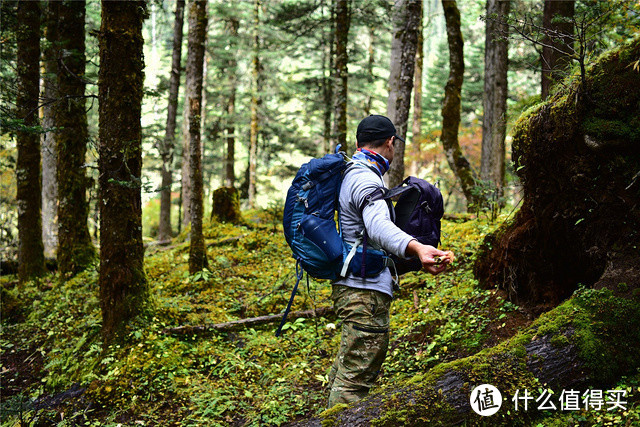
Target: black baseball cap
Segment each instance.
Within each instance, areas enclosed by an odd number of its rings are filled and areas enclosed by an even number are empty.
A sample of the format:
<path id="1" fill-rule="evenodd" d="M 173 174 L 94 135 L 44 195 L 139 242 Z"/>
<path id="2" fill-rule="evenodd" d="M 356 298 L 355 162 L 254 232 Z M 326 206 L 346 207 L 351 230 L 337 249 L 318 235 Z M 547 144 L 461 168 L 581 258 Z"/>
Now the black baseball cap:
<path id="1" fill-rule="evenodd" d="M 401 141 L 405 143 L 405 140 L 397 135 L 395 127 L 390 119 L 381 115 L 370 115 L 362 120 L 359 124 L 357 128 L 356 138 L 359 144 L 388 138 L 389 137 L 394 136 Z"/>

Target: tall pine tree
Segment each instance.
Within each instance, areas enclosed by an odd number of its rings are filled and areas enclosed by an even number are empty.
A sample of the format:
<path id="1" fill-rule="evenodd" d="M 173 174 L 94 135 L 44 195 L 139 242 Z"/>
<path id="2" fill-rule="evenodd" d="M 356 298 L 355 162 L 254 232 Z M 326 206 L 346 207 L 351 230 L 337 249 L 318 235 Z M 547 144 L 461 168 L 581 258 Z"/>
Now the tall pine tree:
<path id="1" fill-rule="evenodd" d="M 22 120 L 22 127 L 17 133 L 17 162 L 16 167 L 17 189 L 19 246 L 18 259 L 18 274 L 21 282 L 40 276 L 45 273 L 44 262 L 44 250 L 42 238 L 41 211 L 40 138 L 38 127 L 40 38 L 40 26 L 41 14 L 39 1 L 18 1 L 17 18 L 17 63 L 18 89 L 16 101 L 17 118 Z"/>
<path id="2" fill-rule="evenodd" d="M 149 290 L 143 266 L 144 250 L 142 239 L 141 180 L 142 153 L 141 140 L 141 108 L 144 74 L 142 25 L 146 14 L 146 1 L 102 1 L 102 20 L 100 34 L 99 107 L 100 124 L 99 131 L 99 170 L 100 242 L 100 302 L 102 314 L 102 334 L 106 343 L 118 338 L 128 322 L 143 312 L 149 297 Z"/>
<path id="3" fill-rule="evenodd" d="M 188 18 L 189 25 L 188 48 L 186 74 L 189 85 L 186 90 L 185 106 L 188 110 L 189 162 L 189 180 L 191 184 L 190 201 L 191 232 L 190 237 L 189 270 L 192 274 L 201 270 L 207 266 L 206 250 L 202 233 L 203 215 L 203 185 L 202 162 L 201 128 L 203 73 L 207 22 L 206 1 L 195 1 L 190 4 Z"/>
<path id="4" fill-rule="evenodd" d="M 85 7 L 85 1 L 65 1 L 60 3 L 58 32 L 60 53 L 57 77 L 59 98 L 54 104 L 54 119 L 56 127 L 58 193 L 59 197 L 58 212 L 58 268 L 61 273 L 77 273 L 94 261 L 95 251 L 90 236 L 87 223 L 89 208 L 86 196 L 88 184 L 85 171 L 85 157 L 88 140 L 88 129 L 85 105 Z"/>

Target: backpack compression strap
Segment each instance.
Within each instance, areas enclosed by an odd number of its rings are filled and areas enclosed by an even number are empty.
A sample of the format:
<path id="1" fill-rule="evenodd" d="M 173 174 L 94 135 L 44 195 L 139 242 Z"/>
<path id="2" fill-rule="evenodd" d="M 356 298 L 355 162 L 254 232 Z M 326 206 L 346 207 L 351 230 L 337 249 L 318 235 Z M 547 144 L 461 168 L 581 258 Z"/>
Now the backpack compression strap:
<path id="1" fill-rule="evenodd" d="M 276 337 L 279 337 L 282 331 L 282 329 L 285 323 L 290 310 L 297 291 L 298 286 L 304 274 L 304 270 L 300 267 L 300 261 L 298 260 L 296 264 L 296 273 L 297 279 L 293 289 L 289 300 L 281 321 L 279 326 L 276 332 Z M 309 289 L 309 277 L 307 272 L 307 286 Z"/>

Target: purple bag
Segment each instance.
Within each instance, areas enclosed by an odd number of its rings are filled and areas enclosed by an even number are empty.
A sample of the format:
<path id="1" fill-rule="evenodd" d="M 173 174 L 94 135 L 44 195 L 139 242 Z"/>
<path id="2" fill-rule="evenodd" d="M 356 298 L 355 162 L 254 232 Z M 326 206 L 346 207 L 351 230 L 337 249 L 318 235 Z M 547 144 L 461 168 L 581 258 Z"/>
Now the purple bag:
<path id="1" fill-rule="evenodd" d="M 425 180 L 410 176 L 404 180 L 403 185 L 413 188 L 401 194 L 395 206 L 396 225 L 404 231 L 417 239 L 420 243 L 436 247 L 440 244 L 441 230 L 441 220 L 444 213 L 444 206 L 442 194 L 438 188 Z M 398 275 L 411 271 L 420 271 L 422 266 L 418 258 L 404 259 L 393 257 Z"/>

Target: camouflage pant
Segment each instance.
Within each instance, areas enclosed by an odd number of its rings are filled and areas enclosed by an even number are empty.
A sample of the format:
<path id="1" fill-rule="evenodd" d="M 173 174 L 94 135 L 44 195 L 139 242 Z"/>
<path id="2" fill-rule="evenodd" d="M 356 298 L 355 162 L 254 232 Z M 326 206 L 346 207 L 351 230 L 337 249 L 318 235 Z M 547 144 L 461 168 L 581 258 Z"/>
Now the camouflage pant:
<path id="1" fill-rule="evenodd" d="M 366 396 L 370 388 L 378 375 L 386 355 L 389 339 L 389 312 L 391 297 L 381 292 L 358 289 L 334 284 L 332 296 L 335 311 L 342 322 L 341 343 L 337 356 L 329 375 L 329 382 L 330 392 L 328 406 L 329 408 L 339 403 L 351 403 L 359 400 Z"/>

